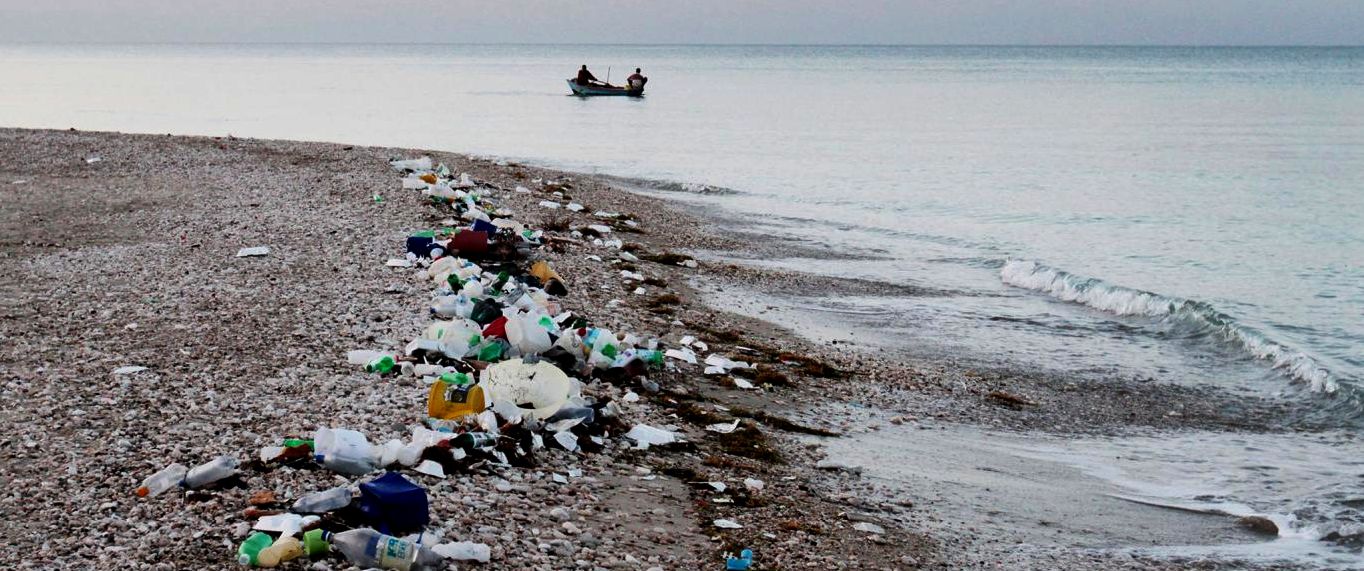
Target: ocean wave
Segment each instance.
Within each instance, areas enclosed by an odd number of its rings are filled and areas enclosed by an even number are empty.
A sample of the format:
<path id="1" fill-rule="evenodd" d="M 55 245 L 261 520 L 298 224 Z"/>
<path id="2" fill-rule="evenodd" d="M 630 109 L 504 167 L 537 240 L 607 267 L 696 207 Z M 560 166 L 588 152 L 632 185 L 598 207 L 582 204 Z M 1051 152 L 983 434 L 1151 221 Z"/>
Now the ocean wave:
<path id="1" fill-rule="evenodd" d="M 1266 362 L 1292 379 L 1305 383 L 1315 392 L 1335 393 L 1339 387 L 1329 370 L 1307 354 L 1275 340 L 1255 329 L 1238 323 L 1234 318 L 1203 302 L 1113 285 L 1102 280 L 1073 274 L 1029 260 L 1008 260 L 1000 270 L 1001 280 L 1007 284 L 1044 293 L 1061 300 L 1077 303 L 1121 316 L 1142 316 L 1180 322 L 1189 325 Z"/>
<path id="2" fill-rule="evenodd" d="M 605 174 L 598 174 L 597 177 L 614 182 L 620 185 L 642 190 L 675 193 L 710 195 L 734 195 L 743 194 L 736 190 L 724 187 L 692 182 L 681 182 L 630 177 Z"/>

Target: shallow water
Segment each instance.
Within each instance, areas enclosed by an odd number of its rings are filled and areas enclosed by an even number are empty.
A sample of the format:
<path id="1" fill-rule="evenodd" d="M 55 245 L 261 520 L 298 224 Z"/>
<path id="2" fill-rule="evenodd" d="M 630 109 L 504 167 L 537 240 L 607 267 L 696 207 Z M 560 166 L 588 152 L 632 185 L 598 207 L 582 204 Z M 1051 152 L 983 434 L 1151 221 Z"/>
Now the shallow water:
<path id="1" fill-rule="evenodd" d="M 1059 546 L 1182 558 L 1249 561 L 1270 566 L 1285 562 L 1321 569 L 1359 568 L 1364 562 L 1358 553 L 1318 539 L 1331 531 L 1346 535 L 1364 533 L 1364 521 L 1357 484 L 1340 476 L 1358 476 L 1364 465 L 1358 457 L 1339 454 L 1340 447 L 1356 445 L 1353 434 L 1324 434 L 1306 438 L 1295 435 L 1228 435 L 1198 431 L 1173 433 L 1161 432 L 1139 437 L 1064 439 L 1041 434 L 1010 434 L 947 426 L 920 428 L 908 424 L 824 442 L 831 461 L 864 468 L 866 478 L 897 497 L 908 489 L 921 510 L 939 513 L 947 530 L 967 528 L 1018 540 L 1024 549 L 1049 549 Z M 1278 537 L 1266 539 L 1238 527 L 1236 516 L 1263 515 L 1275 521 L 1281 530 Z M 1203 458 L 1191 462 L 1184 450 L 1203 450 Z"/>

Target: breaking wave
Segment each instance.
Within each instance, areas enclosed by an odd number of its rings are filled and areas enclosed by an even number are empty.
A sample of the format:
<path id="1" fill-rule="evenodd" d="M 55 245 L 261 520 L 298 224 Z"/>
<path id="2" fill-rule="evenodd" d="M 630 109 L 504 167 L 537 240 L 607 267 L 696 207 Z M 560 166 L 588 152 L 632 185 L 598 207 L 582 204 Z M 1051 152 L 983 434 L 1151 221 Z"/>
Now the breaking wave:
<path id="1" fill-rule="evenodd" d="M 1008 260 L 1000 270 L 1001 280 L 1007 284 L 1044 293 L 1062 300 L 1077 303 L 1121 316 L 1145 316 L 1187 324 L 1272 365 L 1276 369 L 1293 379 L 1307 384 L 1313 392 L 1335 393 L 1339 387 L 1332 374 L 1309 355 L 1272 339 L 1256 329 L 1239 324 L 1235 319 L 1206 303 L 1114 285 L 1099 279 L 1080 276 L 1028 260 Z"/>

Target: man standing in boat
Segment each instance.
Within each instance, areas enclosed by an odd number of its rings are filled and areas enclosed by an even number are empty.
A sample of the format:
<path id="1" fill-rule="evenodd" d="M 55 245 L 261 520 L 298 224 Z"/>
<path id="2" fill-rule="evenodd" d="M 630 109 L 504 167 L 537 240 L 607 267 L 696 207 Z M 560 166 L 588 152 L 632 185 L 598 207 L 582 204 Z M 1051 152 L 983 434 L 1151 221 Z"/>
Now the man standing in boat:
<path id="1" fill-rule="evenodd" d="M 598 81 L 592 73 L 588 70 L 586 65 L 584 63 L 577 74 L 576 81 L 577 85 L 586 86 Z"/>

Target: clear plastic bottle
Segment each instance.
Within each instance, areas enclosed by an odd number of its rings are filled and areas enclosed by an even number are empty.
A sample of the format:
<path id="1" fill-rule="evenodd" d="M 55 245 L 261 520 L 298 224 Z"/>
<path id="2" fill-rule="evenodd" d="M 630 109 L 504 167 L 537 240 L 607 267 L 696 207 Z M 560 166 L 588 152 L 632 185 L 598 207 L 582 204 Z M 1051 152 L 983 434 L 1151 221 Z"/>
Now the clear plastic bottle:
<path id="1" fill-rule="evenodd" d="M 347 486 L 342 486 L 306 495 L 297 500 L 291 508 L 294 513 L 323 513 L 343 508 L 350 504 L 353 498 L 352 490 Z"/>
<path id="2" fill-rule="evenodd" d="M 329 469 L 348 475 L 362 475 L 375 471 L 378 467 L 379 458 L 374 447 L 362 433 L 346 429 L 321 428 L 315 434 L 315 458 Z"/>
<path id="3" fill-rule="evenodd" d="M 135 492 L 140 497 L 154 497 L 170 489 L 180 485 L 185 479 L 188 469 L 185 465 L 173 463 L 168 466 L 146 478 Z"/>
<path id="4" fill-rule="evenodd" d="M 236 474 L 239 461 L 234 455 L 223 455 L 189 470 L 184 479 L 184 485 L 188 488 L 198 488 L 221 480 Z"/>
<path id="5" fill-rule="evenodd" d="M 360 528 L 331 535 L 328 539 L 334 551 L 339 551 L 354 565 L 364 568 L 371 567 L 396 571 L 422 571 L 440 568 L 444 563 L 443 558 L 431 551 L 412 542 L 386 535 L 372 529 Z"/>

